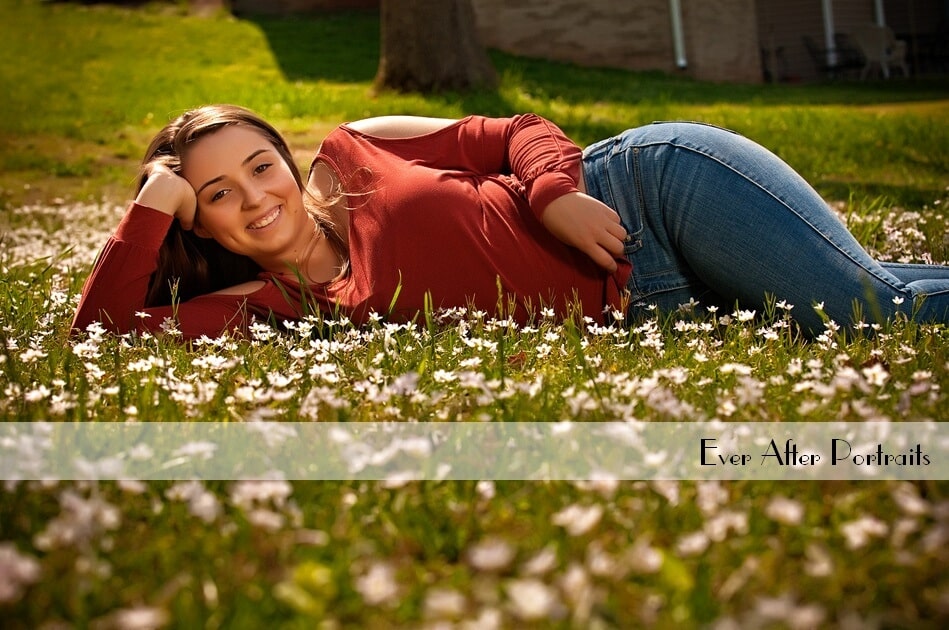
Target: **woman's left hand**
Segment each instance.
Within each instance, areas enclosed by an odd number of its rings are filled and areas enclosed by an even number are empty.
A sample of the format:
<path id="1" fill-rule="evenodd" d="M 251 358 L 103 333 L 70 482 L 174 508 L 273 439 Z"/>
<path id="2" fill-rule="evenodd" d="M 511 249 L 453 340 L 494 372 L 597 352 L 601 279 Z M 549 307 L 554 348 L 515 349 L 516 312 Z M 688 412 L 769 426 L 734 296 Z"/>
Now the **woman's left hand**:
<path id="1" fill-rule="evenodd" d="M 561 241 L 581 250 L 600 266 L 610 272 L 615 272 L 618 266 L 616 259 L 622 257 L 627 233 L 621 224 L 619 216 L 613 209 L 596 199 L 580 192 L 573 192 L 562 196 L 549 203 L 543 212 L 542 221 L 545 227 Z"/>

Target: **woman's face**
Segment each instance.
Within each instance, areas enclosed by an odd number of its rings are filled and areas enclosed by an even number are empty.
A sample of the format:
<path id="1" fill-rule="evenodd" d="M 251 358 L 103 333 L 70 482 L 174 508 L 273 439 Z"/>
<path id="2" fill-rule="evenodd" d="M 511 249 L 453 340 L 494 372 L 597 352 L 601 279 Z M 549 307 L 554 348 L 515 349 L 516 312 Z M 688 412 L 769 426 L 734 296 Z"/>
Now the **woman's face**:
<path id="1" fill-rule="evenodd" d="M 182 175 L 195 190 L 197 199 L 195 231 L 199 236 L 212 238 L 232 252 L 249 256 L 266 269 L 279 270 L 281 263 L 294 261 L 313 233 L 313 223 L 303 206 L 302 194 L 291 169 L 276 148 L 263 133 L 253 127 L 236 125 L 224 127 L 195 141 L 183 156 Z"/>

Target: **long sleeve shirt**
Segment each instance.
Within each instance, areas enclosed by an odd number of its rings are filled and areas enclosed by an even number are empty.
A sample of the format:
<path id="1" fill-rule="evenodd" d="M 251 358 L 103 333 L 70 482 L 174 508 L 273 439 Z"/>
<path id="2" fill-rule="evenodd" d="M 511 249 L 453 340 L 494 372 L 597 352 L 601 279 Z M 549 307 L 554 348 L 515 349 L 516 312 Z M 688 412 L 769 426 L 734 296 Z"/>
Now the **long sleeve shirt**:
<path id="1" fill-rule="evenodd" d="M 411 320 L 429 304 L 434 308 L 471 307 L 523 321 L 545 306 L 563 316 L 576 306 L 581 314 L 603 322 L 605 308 L 619 308 L 631 267 L 623 260 L 614 274 L 604 271 L 580 251 L 559 241 L 541 223 L 542 211 L 553 200 L 578 188 L 581 152 L 553 123 L 531 114 L 507 118 L 470 116 L 434 132 L 409 138 L 381 138 L 361 133 L 344 124 L 326 136 L 314 159 L 328 165 L 340 179 L 348 201 L 349 271 L 332 282 L 300 286 L 267 271 L 259 274 L 264 286 L 246 295 L 211 294 L 173 306 L 143 308 L 149 278 L 156 268 L 157 251 L 172 219 L 152 209 L 133 205 L 104 249 L 84 289 L 73 327 L 81 328 L 95 319 L 118 331 L 158 328 L 166 318 L 173 317 L 185 337 L 244 331 L 252 318 L 298 319 L 314 307 L 330 313 L 340 313 L 361 324 L 374 312 L 397 321 Z"/>

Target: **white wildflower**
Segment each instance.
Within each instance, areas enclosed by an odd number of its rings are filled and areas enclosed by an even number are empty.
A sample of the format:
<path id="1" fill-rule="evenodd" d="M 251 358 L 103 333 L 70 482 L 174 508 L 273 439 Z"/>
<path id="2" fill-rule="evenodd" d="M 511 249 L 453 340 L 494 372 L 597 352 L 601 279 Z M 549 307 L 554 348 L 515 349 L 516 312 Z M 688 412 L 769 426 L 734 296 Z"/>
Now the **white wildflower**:
<path id="1" fill-rule="evenodd" d="M 192 458 L 199 458 L 205 460 L 210 459 L 218 447 L 215 443 L 204 441 L 198 441 L 194 442 L 189 442 L 175 450 L 172 454 L 177 457 Z"/>
<path id="2" fill-rule="evenodd" d="M 845 523 L 841 527 L 841 531 L 846 540 L 847 548 L 853 550 L 861 548 L 865 546 L 869 543 L 871 537 L 879 538 L 885 536 L 889 530 L 887 524 L 881 520 L 871 516 L 863 516 L 855 520 Z"/>
<path id="3" fill-rule="evenodd" d="M 778 496 L 771 499 L 765 509 L 765 513 L 767 517 L 781 524 L 792 526 L 798 525 L 802 522 L 805 510 L 803 504 L 798 501 L 781 496 Z"/>
<path id="4" fill-rule="evenodd" d="M 586 553 L 585 563 L 591 574 L 598 576 L 615 576 L 620 572 L 618 563 L 615 557 L 607 552 L 599 541 L 594 540 L 587 546 Z"/>
<path id="5" fill-rule="evenodd" d="M 549 617 L 555 610 L 559 601 L 555 590 L 538 579 L 528 578 L 508 581 L 505 585 L 505 590 L 507 594 L 515 616 L 525 621 L 534 621 Z"/>
<path id="6" fill-rule="evenodd" d="M 734 531 L 737 535 L 743 535 L 747 533 L 748 529 L 748 516 L 746 513 L 733 511 L 724 511 L 715 515 L 706 521 L 704 527 L 704 531 L 711 540 L 718 542 L 723 541 L 728 535 L 730 531 Z"/>
<path id="7" fill-rule="evenodd" d="M 190 513 L 206 523 L 210 523 L 216 520 L 222 511 L 220 503 L 215 495 L 206 489 L 200 481 L 191 480 L 176 483 L 166 490 L 165 495 L 168 500 L 186 502 Z"/>
<path id="8" fill-rule="evenodd" d="M 524 575 L 533 576 L 539 576 L 547 573 L 556 567 L 558 558 L 555 544 L 551 543 L 528 560 L 522 567 L 521 571 Z"/>
<path id="9" fill-rule="evenodd" d="M 670 480 L 656 480 L 651 482 L 651 488 L 666 499 L 672 506 L 678 506 L 680 494 L 678 481 Z"/>
<path id="10" fill-rule="evenodd" d="M 875 364 L 862 370 L 862 374 L 869 384 L 875 386 L 883 386 L 889 378 L 889 374 L 881 363 L 875 363 Z"/>
<path id="11" fill-rule="evenodd" d="M 118 508 L 98 497 L 85 499 L 71 490 L 66 490 L 60 496 L 61 513 L 49 522 L 44 530 L 34 537 L 34 546 L 43 551 L 84 544 L 101 535 L 104 531 L 117 529 L 121 523 L 121 514 Z"/>
<path id="12" fill-rule="evenodd" d="M 729 362 L 723 364 L 719 367 L 719 371 L 724 374 L 728 374 L 733 373 L 746 376 L 752 374 L 753 368 L 747 365 L 738 363 L 733 363 Z"/>
<path id="13" fill-rule="evenodd" d="M 649 574 L 657 572 L 661 568 L 663 561 L 663 555 L 661 551 L 650 544 L 650 539 L 648 535 L 643 535 L 636 540 L 633 544 L 624 554 L 623 561 L 628 568 L 637 573 L 642 574 Z"/>
<path id="14" fill-rule="evenodd" d="M 750 321 L 755 318 L 756 310 L 736 310 L 732 315 L 740 322 L 745 322 Z"/>
<path id="15" fill-rule="evenodd" d="M 0 604 L 18 601 L 22 596 L 24 588 L 40 580 L 41 569 L 40 564 L 33 557 L 19 553 L 13 543 L 0 543 Z"/>
<path id="16" fill-rule="evenodd" d="M 826 616 L 825 610 L 817 604 L 803 605 L 796 603 L 790 595 L 784 595 L 776 598 L 763 597 L 759 598 L 754 611 L 766 622 L 781 623 L 793 630 L 813 628 L 821 626 Z"/>
<path id="17" fill-rule="evenodd" d="M 24 393 L 24 400 L 27 402 L 38 402 L 47 398 L 52 394 L 51 390 L 41 383 L 40 385 L 33 389 Z"/>
<path id="18" fill-rule="evenodd" d="M 482 480 L 477 482 L 476 487 L 477 494 L 483 499 L 488 500 L 494 499 L 496 491 L 495 482 L 488 480 Z"/>
<path id="19" fill-rule="evenodd" d="M 598 504 L 586 507 L 576 504 L 572 504 L 553 515 L 552 520 L 554 524 L 565 528 L 568 534 L 572 536 L 580 536 L 592 530 L 599 522 L 603 514 L 603 510 L 602 506 Z"/>
<path id="20" fill-rule="evenodd" d="M 727 398 L 720 401 L 716 409 L 716 413 L 720 415 L 725 417 L 729 417 L 733 415 L 737 410 L 737 406 L 731 398 Z"/>
<path id="21" fill-rule="evenodd" d="M 233 505 L 245 509 L 249 509 L 262 504 L 271 504 L 280 507 L 284 505 L 292 492 L 292 485 L 284 480 L 246 480 L 234 483 L 230 490 L 230 501 Z"/>
<path id="22" fill-rule="evenodd" d="M 619 480 L 615 475 L 611 473 L 595 471 L 591 474 L 589 479 L 575 482 L 575 486 L 584 491 L 597 493 L 605 499 L 612 499 L 619 487 Z"/>
<path id="23" fill-rule="evenodd" d="M 834 566 L 832 558 L 827 549 L 816 543 L 809 543 L 805 549 L 805 555 L 806 561 L 804 569 L 807 574 L 814 577 L 825 577 L 832 574 L 834 570 Z"/>
<path id="24" fill-rule="evenodd" d="M 147 490 L 147 486 L 142 481 L 136 480 L 129 480 L 121 479 L 116 482 L 118 487 L 123 491 L 129 494 L 138 495 L 142 494 Z"/>
<path id="25" fill-rule="evenodd" d="M 511 545 L 501 539 L 491 538 L 475 543 L 468 551 L 467 557 L 470 564 L 476 569 L 482 571 L 500 571 L 508 567 L 514 558 L 515 550 Z"/>
<path id="26" fill-rule="evenodd" d="M 680 537 L 676 544 L 676 550 L 682 556 L 691 556 L 703 553 L 708 547 L 710 543 L 709 537 L 705 532 L 700 530 Z"/>
<path id="27" fill-rule="evenodd" d="M 904 482 L 895 487 L 890 494 L 898 506 L 905 514 L 912 516 L 922 516 L 928 514 L 931 510 L 931 504 L 919 496 L 917 487 L 907 482 Z"/>
<path id="28" fill-rule="evenodd" d="M 271 532 L 275 532 L 283 528 L 286 520 L 283 515 L 268 509 L 260 508 L 256 508 L 246 512 L 246 517 L 249 523 L 255 527 Z"/>
<path id="29" fill-rule="evenodd" d="M 716 513 L 720 506 L 724 505 L 728 500 L 729 496 L 727 491 L 723 485 L 717 480 L 711 481 L 701 481 L 697 482 L 696 487 L 697 494 L 696 499 L 696 503 L 702 513 L 707 516 Z"/>
<path id="30" fill-rule="evenodd" d="M 121 609 L 110 614 L 102 620 L 103 627 L 118 628 L 125 630 L 152 630 L 168 625 L 170 618 L 168 612 L 162 609 L 145 606 L 139 606 L 133 608 Z"/>
<path id="31" fill-rule="evenodd" d="M 375 562 L 364 575 L 360 576 L 356 581 L 355 588 L 362 596 L 365 602 L 370 605 L 378 605 L 393 601 L 398 593 L 398 588 L 393 567 L 389 564 L 384 562 Z"/>
<path id="32" fill-rule="evenodd" d="M 584 626 L 588 623 L 594 603 L 595 592 L 592 581 L 586 571 L 577 564 L 573 562 L 559 581 L 559 586 L 566 599 L 572 608 L 572 620 L 576 626 Z"/>
<path id="33" fill-rule="evenodd" d="M 426 592 L 424 603 L 424 613 L 426 617 L 433 618 L 459 618 L 464 615 L 466 606 L 466 600 L 463 594 L 454 589 L 448 588 L 435 587 Z"/>

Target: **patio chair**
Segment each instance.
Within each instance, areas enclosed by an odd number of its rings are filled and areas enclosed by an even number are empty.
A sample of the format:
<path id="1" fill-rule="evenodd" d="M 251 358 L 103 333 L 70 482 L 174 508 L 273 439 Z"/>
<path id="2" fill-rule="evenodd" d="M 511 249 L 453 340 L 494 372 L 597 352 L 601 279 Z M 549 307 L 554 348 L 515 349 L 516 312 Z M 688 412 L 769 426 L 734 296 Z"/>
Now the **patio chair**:
<path id="1" fill-rule="evenodd" d="M 865 79 L 874 66 L 878 66 L 884 78 L 889 78 L 891 65 L 900 68 L 904 77 L 909 75 L 906 59 L 906 42 L 896 39 L 891 28 L 871 23 L 866 23 L 855 28 L 850 35 L 864 57 L 865 64 L 861 72 L 861 79 Z"/>
<path id="2" fill-rule="evenodd" d="M 837 53 L 837 67 L 848 75 L 853 71 L 853 76 L 857 76 L 865 64 L 863 55 L 846 33 L 838 32 L 834 34 L 835 49 Z"/>
<path id="3" fill-rule="evenodd" d="M 839 44 L 833 48 L 823 48 L 817 45 L 813 38 L 808 35 L 802 35 L 802 41 L 818 74 L 830 79 L 844 78 L 850 70 L 855 70 L 863 66 L 863 61 L 857 52 L 851 49 L 841 48 Z M 857 61 L 853 61 L 856 53 Z"/>

